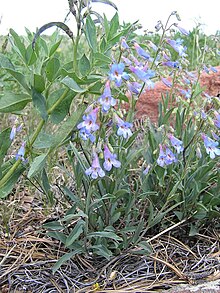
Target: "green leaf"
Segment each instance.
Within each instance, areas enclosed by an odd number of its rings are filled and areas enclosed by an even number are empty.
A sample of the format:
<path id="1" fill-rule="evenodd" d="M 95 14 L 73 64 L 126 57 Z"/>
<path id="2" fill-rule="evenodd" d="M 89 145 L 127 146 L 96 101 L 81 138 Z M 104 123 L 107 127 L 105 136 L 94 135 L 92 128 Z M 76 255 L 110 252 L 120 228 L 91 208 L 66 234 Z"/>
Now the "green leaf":
<path id="1" fill-rule="evenodd" d="M 98 65 L 107 65 L 111 64 L 112 61 L 110 57 L 106 56 L 106 55 L 99 52 L 95 52 L 97 53 L 94 53 L 95 64 Z"/>
<path id="2" fill-rule="evenodd" d="M 21 73 L 15 70 L 10 69 L 6 68 L 6 69 L 18 82 L 27 92 L 29 95 L 31 92 L 31 90 L 26 81 L 26 80 L 25 76 Z"/>
<path id="3" fill-rule="evenodd" d="M 32 89 L 32 98 L 34 106 L 36 107 L 40 114 L 43 120 L 47 120 L 48 116 L 47 111 L 46 100 L 44 96 L 41 93 L 37 92 L 33 87 Z"/>
<path id="4" fill-rule="evenodd" d="M 38 173 L 44 168 L 46 161 L 47 154 L 44 154 L 40 155 L 34 159 L 30 166 L 30 169 L 27 176 L 29 177 L 27 178 L 30 178 L 34 176 Z"/>
<path id="5" fill-rule="evenodd" d="M 61 83 L 62 83 L 72 90 L 73 91 L 78 93 L 82 93 L 86 92 L 86 89 L 84 89 L 78 86 L 78 85 L 75 81 L 75 80 L 67 76 L 66 77 L 62 79 Z"/>
<path id="6" fill-rule="evenodd" d="M 79 61 L 79 66 L 80 74 L 81 72 L 82 76 L 86 76 L 90 71 L 90 62 L 88 58 L 87 58 L 85 54 L 84 54 Z"/>
<path id="7" fill-rule="evenodd" d="M 42 93 L 45 89 L 45 81 L 43 76 L 42 75 L 34 74 L 34 87 L 37 92 Z"/>
<path id="8" fill-rule="evenodd" d="M 6 182 L 3 186 L 0 187 L 0 198 L 4 198 L 11 192 L 19 178 L 24 171 L 25 170 L 24 166 L 20 165 L 13 174 Z"/>
<path id="9" fill-rule="evenodd" d="M 93 249 L 95 254 L 102 256 L 108 260 L 110 260 L 110 259 L 112 256 L 112 252 L 105 246 L 101 244 L 97 245 L 94 245 L 90 248 Z"/>
<path id="10" fill-rule="evenodd" d="M 61 38 L 59 41 L 52 46 L 49 53 L 49 57 L 50 57 L 55 53 L 59 46 L 62 40 Z"/>
<path id="11" fill-rule="evenodd" d="M 74 255 L 82 253 L 82 250 L 80 249 L 76 249 L 78 250 L 75 250 L 71 252 L 65 254 L 56 262 L 57 263 L 53 266 L 52 271 L 54 275 L 56 271 L 66 262 L 71 259 Z"/>
<path id="12" fill-rule="evenodd" d="M 47 229 L 48 230 L 62 230 L 65 228 L 57 221 L 51 221 L 43 224 L 43 228 Z"/>
<path id="13" fill-rule="evenodd" d="M 40 132 L 40 133 L 37 138 L 35 142 L 34 143 L 33 147 L 37 149 L 42 149 L 49 148 L 53 145 L 54 141 L 54 135 L 52 134 L 47 133 L 43 132 Z"/>
<path id="14" fill-rule="evenodd" d="M 10 60 L 4 55 L 1 53 L 0 54 L 0 67 L 6 69 L 10 69 L 15 70 L 14 66 Z"/>
<path id="15" fill-rule="evenodd" d="M 93 51 L 93 52 L 97 52 L 97 41 L 96 28 L 95 24 L 90 15 L 88 15 L 86 19 L 85 31 L 85 35 L 89 46 Z"/>
<path id="16" fill-rule="evenodd" d="M 116 241 L 122 241 L 123 239 L 115 234 L 114 232 L 100 231 L 96 232 L 93 232 L 88 234 L 88 238 L 90 238 L 94 237 L 95 238 L 99 237 L 104 238 L 108 238 L 112 239 Z"/>
<path id="17" fill-rule="evenodd" d="M 20 54 L 21 57 L 22 55 L 23 60 L 26 61 L 25 54 L 26 56 L 26 50 L 25 46 L 21 40 L 21 37 L 12 29 L 9 30 L 9 31 L 12 36 L 14 40 L 14 43 Z"/>
<path id="18" fill-rule="evenodd" d="M 67 238 L 66 240 L 66 244 L 65 244 L 67 247 L 73 244 L 73 242 L 75 242 L 83 232 L 83 230 L 85 223 L 83 220 L 79 220 L 75 226 L 72 230 L 70 234 Z"/>
<path id="19" fill-rule="evenodd" d="M 2 176 L 2 164 L 6 154 L 7 154 L 7 152 L 11 144 L 10 136 L 11 128 L 6 128 L 8 129 L 4 129 L 1 133 L 0 131 L 0 179 Z"/>
<path id="20" fill-rule="evenodd" d="M 10 113 L 22 110 L 23 109 L 24 109 L 27 104 L 27 103 L 31 102 L 31 98 L 29 95 L 25 94 L 14 94 L 16 93 L 5 92 L 3 96 L 0 96 L 0 112 L 5 113 Z"/>
<path id="21" fill-rule="evenodd" d="M 119 28 L 119 20 L 118 13 L 115 13 L 115 14 L 112 19 L 110 23 L 110 28 L 107 38 L 107 40 L 113 39 L 112 38 L 117 32 Z"/>
<path id="22" fill-rule="evenodd" d="M 37 56 L 31 45 L 31 43 L 27 48 L 25 56 L 27 65 L 29 66 L 33 65 L 36 61 L 37 60 Z"/>
<path id="23" fill-rule="evenodd" d="M 60 66 L 60 62 L 58 58 L 53 58 L 49 60 L 46 66 L 46 75 L 49 81 L 51 82 L 55 80 L 59 73 Z"/>

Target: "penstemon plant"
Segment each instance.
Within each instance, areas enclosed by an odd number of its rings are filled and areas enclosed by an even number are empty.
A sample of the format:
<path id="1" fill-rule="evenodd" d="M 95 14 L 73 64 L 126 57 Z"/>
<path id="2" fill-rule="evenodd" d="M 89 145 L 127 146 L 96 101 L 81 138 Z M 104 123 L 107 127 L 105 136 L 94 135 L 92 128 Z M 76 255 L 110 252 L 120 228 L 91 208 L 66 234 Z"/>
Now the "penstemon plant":
<path id="1" fill-rule="evenodd" d="M 128 251 L 132 253 L 147 253 L 151 251 L 149 237 L 187 221 L 191 224 L 191 233 L 206 222 L 219 217 L 220 194 L 219 155 L 220 101 L 218 97 L 211 97 L 200 87 L 199 80 L 202 71 L 215 71 L 215 68 L 206 63 L 207 46 L 201 48 L 200 62 L 196 72 L 188 72 L 189 65 L 187 49 L 181 38 L 173 38 L 172 30 L 176 30 L 186 39 L 190 33 L 180 26 L 177 12 L 171 13 L 165 25 L 158 21 L 156 29 L 161 35 L 157 44 L 148 39 L 141 45 L 134 37 L 135 25 L 120 26 L 117 12 L 110 21 L 94 12 L 91 7 L 91 2 L 103 2 L 116 8 L 111 1 L 69 1 L 70 11 L 75 17 L 77 26 L 76 37 L 64 23 L 51 23 L 44 26 L 34 36 L 28 31 L 29 40 L 34 41 L 27 46 L 14 31 L 10 31 L 14 48 L 21 60 L 21 69 L 16 69 L 15 65 L 2 53 L 0 61 L 1 67 L 19 83 L 17 93 L 4 93 L 0 100 L 0 111 L 4 113 L 15 113 L 21 116 L 27 104 L 41 116 L 32 134 L 27 132 L 15 157 L 5 160 L 8 150 L 20 129 L 20 125 L 16 124 L 1 132 L 1 168 L 0 191 L 1 197 L 7 196 L 20 176 L 26 171 L 29 179 L 36 178 L 42 182 L 41 188 L 44 193 L 52 193 L 46 170 L 48 157 L 60 148 L 65 147 L 69 164 L 67 173 L 74 179 L 74 186 L 59 186 L 61 192 L 71 203 L 71 207 L 60 221 L 49 222 L 44 225 L 45 229 L 49 230 L 48 235 L 62 242 L 70 251 L 54 266 L 54 272 L 66 260 L 77 253 L 100 255 L 108 259 L 115 255 Z M 158 125 L 153 124 L 148 120 L 144 121 L 144 131 L 134 128 L 136 103 L 144 90 L 152 89 L 159 79 L 167 86 L 167 94 L 160 99 Z M 40 35 L 45 29 L 54 25 L 64 30 L 72 40 L 73 48 L 73 58 L 63 65 L 55 53 L 62 41 L 56 33 L 48 45 Z M 52 125 L 56 125 L 55 131 L 51 133 Z M 97 17 L 97 22 L 92 19 L 92 14 Z M 177 23 L 171 23 L 173 17 Z M 217 59 L 219 52 L 214 52 Z"/>

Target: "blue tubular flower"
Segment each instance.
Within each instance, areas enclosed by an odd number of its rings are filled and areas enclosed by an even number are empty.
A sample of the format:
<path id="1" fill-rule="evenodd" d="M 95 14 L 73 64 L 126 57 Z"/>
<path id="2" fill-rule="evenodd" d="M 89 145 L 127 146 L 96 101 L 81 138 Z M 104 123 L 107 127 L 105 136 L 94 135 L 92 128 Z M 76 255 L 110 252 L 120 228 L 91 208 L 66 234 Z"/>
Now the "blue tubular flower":
<path id="1" fill-rule="evenodd" d="M 82 128 L 81 128 L 79 133 L 81 138 L 84 140 L 86 140 L 90 139 L 90 140 L 93 144 L 95 141 L 95 136 L 89 131 L 84 127 Z"/>
<path id="2" fill-rule="evenodd" d="M 19 159 L 20 159 L 24 162 L 28 161 L 24 158 L 25 152 L 25 147 L 26 143 L 24 142 L 23 142 L 15 157 L 17 161 Z"/>
<path id="3" fill-rule="evenodd" d="M 123 79 L 127 80 L 129 79 L 129 75 L 125 72 L 124 71 L 125 66 L 124 63 L 120 63 L 118 64 L 112 64 L 109 76 L 110 80 L 116 81 L 115 82 L 116 86 L 121 86 L 122 82 Z"/>
<path id="4" fill-rule="evenodd" d="M 172 86 L 172 82 L 171 82 L 167 79 L 166 78 L 162 78 L 162 82 L 168 87 L 171 88 Z"/>
<path id="5" fill-rule="evenodd" d="M 178 154 L 184 150 L 183 145 L 182 147 L 183 142 L 175 137 L 171 134 L 168 134 L 168 138 L 169 138 L 172 145 L 177 151 Z"/>
<path id="6" fill-rule="evenodd" d="M 153 85 L 153 82 L 149 79 L 155 76 L 155 72 L 153 70 L 149 69 L 145 71 L 142 69 L 138 67 L 129 66 L 131 67 L 129 67 L 130 69 L 138 78 L 146 83 L 151 82 Z"/>
<path id="7" fill-rule="evenodd" d="M 162 167 L 166 166 L 164 165 L 169 165 L 175 162 L 177 162 L 177 159 L 174 153 L 165 145 L 159 145 L 160 149 L 159 156 L 157 160 L 157 164 Z M 165 153 L 164 151 L 165 148 Z"/>
<path id="8" fill-rule="evenodd" d="M 202 138 L 204 142 L 205 150 L 206 148 L 206 153 L 209 154 L 210 158 L 213 159 L 216 157 L 214 156 L 220 156 L 220 149 L 218 148 L 217 147 L 219 143 L 213 140 L 207 136 L 203 133 L 202 134 Z"/>
<path id="9" fill-rule="evenodd" d="M 179 62 L 177 61 L 165 61 L 167 62 L 162 62 L 162 65 L 172 68 L 176 68 L 180 69 L 182 67 L 179 66 Z"/>
<path id="10" fill-rule="evenodd" d="M 127 82 L 127 86 L 130 92 L 131 92 L 137 95 L 139 94 L 142 87 L 142 85 L 140 83 L 136 82 Z"/>
<path id="11" fill-rule="evenodd" d="M 186 99 L 189 99 L 191 96 L 191 90 L 190 89 L 186 90 L 180 89 L 182 90 L 179 90 L 182 95 L 185 96 Z"/>
<path id="12" fill-rule="evenodd" d="M 93 132 L 99 129 L 99 125 L 97 123 L 96 125 L 97 116 L 99 109 L 98 107 L 94 109 L 91 112 L 86 115 L 83 116 L 83 119 L 84 121 L 78 124 L 77 128 L 80 129 L 84 128 L 85 129 L 89 132 L 93 131 Z"/>
<path id="13" fill-rule="evenodd" d="M 122 49 L 127 50 L 125 49 L 129 49 L 129 47 L 124 37 L 122 37 L 121 40 L 121 45 Z"/>
<path id="14" fill-rule="evenodd" d="M 219 72 L 218 71 L 217 69 L 211 66 L 210 65 L 210 70 L 215 73 Z"/>
<path id="15" fill-rule="evenodd" d="M 156 52 L 158 49 L 158 48 L 152 41 L 148 41 L 150 47 Z"/>
<path id="16" fill-rule="evenodd" d="M 105 87 L 104 92 L 100 97 L 98 100 L 99 102 L 102 106 L 102 110 L 104 113 L 108 112 L 111 106 L 115 106 L 116 104 L 116 100 L 111 96 L 110 81 L 107 81 Z"/>
<path id="17" fill-rule="evenodd" d="M 110 171 L 112 168 L 113 165 L 115 168 L 119 168 L 121 166 L 121 162 L 116 159 L 117 158 L 116 154 L 112 154 L 107 146 L 108 145 L 104 145 L 104 160 L 105 160 L 103 164 L 104 169 L 108 171 Z"/>
<path id="18" fill-rule="evenodd" d="M 138 55 L 141 57 L 142 57 L 147 60 L 149 60 L 151 58 L 149 53 L 144 50 L 144 49 L 140 47 L 138 43 L 134 42 L 134 46 Z"/>
<path id="19" fill-rule="evenodd" d="M 186 47 L 183 47 L 182 44 L 182 40 L 178 39 L 175 41 L 176 40 L 172 40 L 168 39 L 167 42 L 179 55 L 179 56 L 184 57 L 186 56 L 185 50 L 186 52 Z"/>
<path id="20" fill-rule="evenodd" d="M 146 168 L 144 169 L 143 174 L 146 175 L 147 175 L 149 171 L 151 166 L 148 164 Z"/>
<path id="21" fill-rule="evenodd" d="M 216 110 L 215 113 L 214 112 L 216 119 L 215 121 L 214 119 L 214 123 L 216 127 L 220 128 L 220 115 Z"/>
<path id="22" fill-rule="evenodd" d="M 17 127 L 14 125 L 11 130 L 10 136 L 10 140 L 14 140 L 15 137 L 17 132 L 20 132 L 22 128 L 22 125 L 20 125 Z"/>
<path id="23" fill-rule="evenodd" d="M 125 139 L 130 137 L 132 134 L 132 133 L 130 128 L 132 127 L 132 123 L 126 122 L 124 121 L 115 114 L 115 118 L 116 122 L 118 128 L 117 133 L 118 136 L 123 136 Z"/>
<path id="24" fill-rule="evenodd" d="M 92 179 L 97 179 L 99 177 L 104 177 L 105 175 L 105 173 L 101 167 L 99 161 L 97 153 L 94 153 L 93 155 L 93 159 L 91 167 L 87 168 L 85 172 L 86 175 L 91 176 Z"/>
<path id="25" fill-rule="evenodd" d="M 189 32 L 185 29 L 177 25 L 176 26 L 183 35 L 188 36 L 189 34 Z"/>

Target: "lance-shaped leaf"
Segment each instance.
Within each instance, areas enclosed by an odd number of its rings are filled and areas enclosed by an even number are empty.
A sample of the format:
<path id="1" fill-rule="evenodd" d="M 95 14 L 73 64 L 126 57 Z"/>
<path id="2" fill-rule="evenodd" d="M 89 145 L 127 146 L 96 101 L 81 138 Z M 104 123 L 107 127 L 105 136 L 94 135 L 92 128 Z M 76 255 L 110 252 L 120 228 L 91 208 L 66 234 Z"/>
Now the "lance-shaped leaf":
<path id="1" fill-rule="evenodd" d="M 31 101 L 31 97 L 29 95 L 25 94 L 18 94 L 7 92 L 2 96 L 0 96 L 0 112 L 3 113 L 10 113 L 14 112 L 19 111 L 25 108 L 26 105 Z"/>
<path id="2" fill-rule="evenodd" d="M 7 196 L 12 190 L 15 184 L 23 172 L 24 172 L 25 168 L 24 166 L 20 165 L 10 178 L 5 182 L 3 186 L 0 186 L 0 198 L 3 198 Z"/>
<path id="3" fill-rule="evenodd" d="M 86 89 L 81 88 L 75 81 L 75 80 L 67 76 L 66 77 L 62 79 L 61 83 L 62 83 L 68 87 L 68 88 L 77 93 L 81 93 L 86 92 Z"/>
<path id="4" fill-rule="evenodd" d="M 8 129 L 4 129 L 1 133 L 0 131 L 0 179 L 2 176 L 2 165 L 4 158 L 7 153 L 9 146 L 10 148 L 11 143 L 10 136 L 11 128 L 6 128 Z"/>
<path id="5" fill-rule="evenodd" d="M 47 120 L 48 115 L 47 113 L 46 100 L 44 96 L 41 93 L 37 92 L 33 87 L 32 90 L 32 97 L 34 106 L 37 108 L 43 120 Z"/>
<path id="6" fill-rule="evenodd" d="M 51 27 L 55 26 L 61 29 L 72 39 L 73 39 L 73 33 L 69 28 L 67 25 L 62 22 L 51 22 L 49 23 L 44 25 L 39 29 L 35 35 L 32 43 L 32 46 L 34 49 L 36 41 L 39 36 L 46 30 Z"/>
<path id="7" fill-rule="evenodd" d="M 44 167 L 46 162 L 47 154 L 42 154 L 35 158 L 31 164 L 30 169 L 27 176 L 29 177 L 27 178 L 31 178 L 32 177 L 41 171 Z"/>
<path id="8" fill-rule="evenodd" d="M 0 68 L 6 69 L 10 69 L 14 70 L 15 69 L 13 64 L 12 63 L 6 56 L 1 53 L 0 54 Z"/>
<path id="9" fill-rule="evenodd" d="M 96 28 L 95 24 L 90 15 L 88 15 L 86 19 L 85 32 L 85 34 L 88 44 L 93 51 L 93 52 L 97 52 L 97 46 L 98 48 L 97 41 Z"/>

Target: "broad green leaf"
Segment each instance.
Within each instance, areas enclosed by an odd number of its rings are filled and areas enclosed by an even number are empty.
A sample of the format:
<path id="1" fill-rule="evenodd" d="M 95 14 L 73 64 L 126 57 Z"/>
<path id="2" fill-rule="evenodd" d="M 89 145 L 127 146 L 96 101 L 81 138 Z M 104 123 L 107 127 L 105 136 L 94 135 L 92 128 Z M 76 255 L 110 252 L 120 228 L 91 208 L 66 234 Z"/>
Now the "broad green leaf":
<path id="1" fill-rule="evenodd" d="M 0 54 L 0 68 L 9 69 L 15 70 L 14 66 L 10 60 L 4 55 L 1 53 Z"/>
<path id="2" fill-rule="evenodd" d="M 30 66 L 34 64 L 37 59 L 37 56 L 31 45 L 31 44 L 27 47 L 25 56 L 27 65 Z"/>
<path id="3" fill-rule="evenodd" d="M 37 138 L 35 142 L 34 143 L 33 147 L 38 149 L 42 149 L 49 148 L 53 145 L 54 139 L 54 135 L 52 134 L 47 133 L 43 132 L 40 132 L 40 133 Z"/>
<path id="4" fill-rule="evenodd" d="M 40 114 L 43 120 L 47 120 L 48 116 L 47 111 L 46 99 L 45 98 L 42 94 L 38 92 L 33 88 L 32 89 L 32 98 L 34 106 L 36 107 Z"/>
<path id="5" fill-rule="evenodd" d="M 110 250 L 105 246 L 101 244 L 97 245 L 94 245 L 90 248 L 93 249 L 95 254 L 105 257 L 108 260 L 110 260 L 111 256 L 112 258 L 112 254 L 111 250 Z"/>
<path id="6" fill-rule="evenodd" d="M 7 70 L 17 81 L 27 92 L 29 94 L 31 94 L 31 90 L 27 83 L 25 76 L 21 73 L 15 70 L 10 69 L 6 68 Z"/>
<path id="7" fill-rule="evenodd" d="M 95 24 L 90 15 L 88 15 L 86 19 L 85 31 L 85 35 L 89 46 L 93 51 L 93 52 L 97 52 L 97 41 L 96 28 Z"/>
<path id="8" fill-rule="evenodd" d="M 55 53 L 59 46 L 62 40 L 61 38 L 59 41 L 52 46 L 49 52 L 49 57 L 50 57 Z"/>
<path id="9" fill-rule="evenodd" d="M 118 13 L 116 12 L 112 19 L 110 23 L 110 28 L 107 38 L 107 40 L 110 40 L 117 32 L 119 28 L 119 20 Z"/>
<path id="10" fill-rule="evenodd" d="M 99 237 L 104 238 L 109 238 L 116 241 L 122 241 L 123 239 L 115 234 L 114 232 L 100 231 L 96 232 L 93 232 L 88 234 L 88 238 L 93 238 L 91 237 L 95 238 Z"/>
<path id="11" fill-rule="evenodd" d="M 26 61 L 25 54 L 26 56 L 26 49 L 24 44 L 21 40 L 21 37 L 12 29 L 9 30 L 9 31 L 13 38 L 14 42 L 15 45 L 24 61 Z"/>
<path id="12" fill-rule="evenodd" d="M 85 54 L 84 54 L 79 61 L 79 68 L 80 72 L 82 75 L 83 76 L 87 75 L 90 71 L 90 62 L 88 58 L 87 58 Z"/>
<path id="13" fill-rule="evenodd" d="M 71 234 L 67 237 L 65 245 L 68 247 L 69 246 L 73 244 L 73 242 L 77 240 L 83 232 L 83 230 L 85 223 L 83 220 L 79 220 L 75 226 L 70 233 Z"/>
<path id="14" fill-rule="evenodd" d="M 44 167 L 46 162 L 47 154 L 44 154 L 40 155 L 34 159 L 30 166 L 30 168 L 27 176 L 29 177 L 27 178 L 30 178 L 34 176 L 41 171 Z"/>
<path id="15" fill-rule="evenodd" d="M 51 221 L 43 224 L 43 228 L 50 230 L 62 230 L 65 228 L 57 221 Z"/>
<path id="16" fill-rule="evenodd" d="M 10 136 L 11 128 L 6 128 L 8 129 L 4 129 L 0 134 L 0 179 L 2 176 L 2 165 L 5 155 L 6 155 L 9 148 L 11 144 Z"/>
<path id="17" fill-rule="evenodd" d="M 58 58 L 53 58 L 49 60 L 46 66 L 46 75 L 49 81 L 51 82 L 55 80 L 59 73 L 60 66 L 60 62 Z"/>
<path id="18" fill-rule="evenodd" d="M 43 76 L 42 75 L 34 74 L 34 87 L 37 92 L 42 93 L 45 89 L 45 81 Z"/>
<path id="19" fill-rule="evenodd" d="M 77 254 L 79 254 L 83 252 L 82 249 L 79 249 L 75 250 L 71 252 L 65 254 L 56 262 L 57 263 L 53 266 L 52 271 L 54 275 L 55 273 L 60 267 L 74 256 Z"/>
<path id="20" fill-rule="evenodd" d="M 94 61 L 96 65 L 107 65 L 111 64 L 112 61 L 111 58 L 104 54 L 99 52 L 95 52 L 97 53 L 94 53 L 94 57 L 95 61 Z"/>
<path id="21" fill-rule="evenodd" d="M 80 93 L 86 92 L 86 89 L 84 89 L 80 87 L 79 86 L 75 81 L 75 80 L 67 76 L 66 77 L 62 79 L 61 83 L 62 83 L 68 87 L 70 89 L 75 92 Z"/>
<path id="22" fill-rule="evenodd" d="M 24 166 L 20 165 L 13 174 L 6 182 L 3 186 L 0 187 L 0 198 L 4 198 L 8 195 L 9 195 L 12 190 L 14 187 L 14 186 L 23 172 L 24 172 L 25 168 Z"/>
<path id="23" fill-rule="evenodd" d="M 50 116 L 50 121 L 55 124 L 59 124 L 66 116 L 69 112 L 70 106 L 72 101 L 76 95 L 77 94 L 71 91 L 67 94 L 67 95 L 65 99 L 59 104 L 59 106 L 54 109 Z M 64 88 L 62 89 L 60 89 L 56 90 L 50 94 L 47 100 L 48 108 L 51 108 L 57 100 L 61 97 L 65 90 Z"/>
<path id="24" fill-rule="evenodd" d="M 0 112 L 5 113 L 10 113 L 22 110 L 23 109 L 24 109 L 27 104 L 27 103 L 31 102 L 31 98 L 29 95 L 25 94 L 14 94 L 16 93 L 5 92 L 3 96 L 0 96 Z"/>

